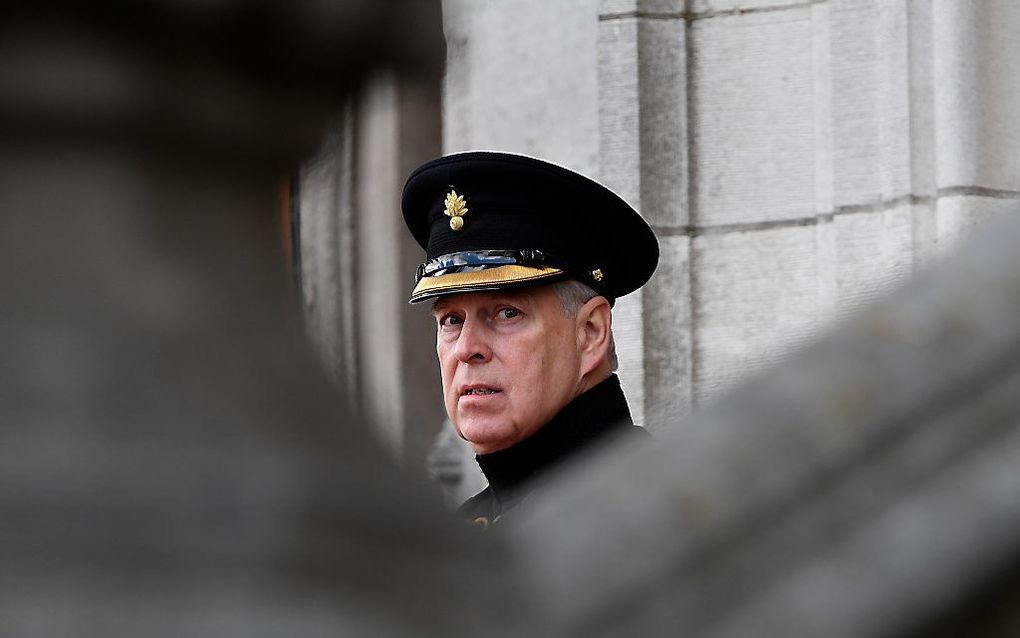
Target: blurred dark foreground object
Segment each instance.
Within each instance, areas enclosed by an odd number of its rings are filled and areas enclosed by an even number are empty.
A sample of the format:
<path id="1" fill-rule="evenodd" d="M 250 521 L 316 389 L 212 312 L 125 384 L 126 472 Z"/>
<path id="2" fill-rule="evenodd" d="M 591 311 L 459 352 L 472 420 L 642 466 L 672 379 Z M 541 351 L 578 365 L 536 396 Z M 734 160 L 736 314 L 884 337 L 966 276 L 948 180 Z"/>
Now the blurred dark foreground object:
<path id="1" fill-rule="evenodd" d="M 381 66 L 407 74 L 439 74 L 445 55 L 438 0 L 344 0 L 285 2 L 266 0 L 229 0 L 221 2 L 178 0 L 75 2 L 71 0 L 17 0 L 0 5 L 0 138 L 7 145 L 13 142 L 102 145 L 114 142 L 164 156 L 175 151 L 195 162 L 217 160 L 223 169 L 245 165 L 252 173 L 270 164 L 291 168 L 291 162 L 312 152 L 322 139 L 324 122 L 363 78 Z"/>
<path id="2" fill-rule="evenodd" d="M 297 302 L 280 265 L 273 233 L 275 190 L 283 173 L 317 145 L 326 121 L 366 74 L 382 64 L 404 73 L 438 73 L 444 54 L 437 3 L 415 0 L 281 3 L 251 2 L 54 3 L 8 2 L 0 11 L 0 480 L 0 636 L 320 636 L 455 635 L 499 620 L 500 578 L 472 582 L 456 571 L 467 562 L 498 575 L 498 558 L 473 546 L 477 537 L 441 516 L 438 500 L 404 481 L 328 385 L 305 339 Z"/>

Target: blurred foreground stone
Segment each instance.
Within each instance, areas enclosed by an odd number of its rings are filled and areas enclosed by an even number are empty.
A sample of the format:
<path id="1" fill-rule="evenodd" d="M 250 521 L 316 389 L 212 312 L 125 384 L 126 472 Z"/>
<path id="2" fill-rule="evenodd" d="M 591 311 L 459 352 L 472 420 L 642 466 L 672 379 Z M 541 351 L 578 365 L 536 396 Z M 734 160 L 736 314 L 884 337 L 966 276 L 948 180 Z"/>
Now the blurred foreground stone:
<path id="1" fill-rule="evenodd" d="M 497 612 L 506 593 L 497 555 L 457 522 L 445 519 L 437 496 L 404 480 L 327 381 L 307 342 L 296 295 L 283 270 L 274 226 L 276 190 L 287 170 L 315 148 L 325 123 L 371 70 L 382 64 L 401 72 L 434 71 L 443 51 L 437 5 L 413 2 L 262 3 L 12 3 L 0 12 L 0 329 L 0 635 L 5 637 L 314 636 L 462 635 L 490 625 L 513 626 Z M 467 565 L 494 575 L 482 582 L 464 577 Z"/>

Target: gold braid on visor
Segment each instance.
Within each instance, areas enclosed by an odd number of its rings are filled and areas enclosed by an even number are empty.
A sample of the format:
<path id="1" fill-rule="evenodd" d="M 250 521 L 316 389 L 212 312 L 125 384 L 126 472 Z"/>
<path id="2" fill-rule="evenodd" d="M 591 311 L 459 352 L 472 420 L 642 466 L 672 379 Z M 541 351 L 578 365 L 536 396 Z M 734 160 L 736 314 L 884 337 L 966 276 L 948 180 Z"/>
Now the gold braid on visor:
<path id="1" fill-rule="evenodd" d="M 498 289 L 513 284 L 518 284 L 555 277 L 564 274 L 562 269 L 549 267 L 509 264 L 477 270 L 422 277 L 417 283 L 411 295 L 410 302 L 415 302 L 427 297 L 461 291 L 474 291 Z"/>

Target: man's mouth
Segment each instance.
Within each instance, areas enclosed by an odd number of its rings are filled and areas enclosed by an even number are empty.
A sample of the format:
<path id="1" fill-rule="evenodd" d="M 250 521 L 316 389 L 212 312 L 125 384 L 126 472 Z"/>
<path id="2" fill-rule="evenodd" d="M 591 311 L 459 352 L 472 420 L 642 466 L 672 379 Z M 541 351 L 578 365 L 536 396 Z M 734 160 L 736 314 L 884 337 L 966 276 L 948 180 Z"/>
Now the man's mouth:
<path id="1" fill-rule="evenodd" d="M 479 395 L 487 395 L 501 392 L 501 390 L 482 386 L 472 386 L 464 388 L 460 396 Z"/>

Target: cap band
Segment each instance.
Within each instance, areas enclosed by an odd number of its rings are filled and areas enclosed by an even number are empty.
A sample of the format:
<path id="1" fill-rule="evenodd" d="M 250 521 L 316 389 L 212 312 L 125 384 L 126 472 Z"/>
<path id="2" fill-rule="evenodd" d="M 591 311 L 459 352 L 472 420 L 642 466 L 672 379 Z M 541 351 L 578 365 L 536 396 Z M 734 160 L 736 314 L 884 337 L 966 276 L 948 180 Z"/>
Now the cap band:
<path id="1" fill-rule="evenodd" d="M 509 264 L 438 276 L 424 277 L 419 280 L 412 293 L 410 302 L 414 303 L 435 296 L 460 292 L 495 290 L 527 285 L 537 281 L 564 277 L 563 271 L 557 268 Z"/>
<path id="2" fill-rule="evenodd" d="M 560 261 L 538 250 L 489 250 L 467 251 L 445 254 L 419 266 L 416 273 L 415 282 L 418 283 L 422 278 L 446 276 L 453 274 L 471 272 L 500 266 L 511 265 L 551 267 L 561 266 Z"/>

